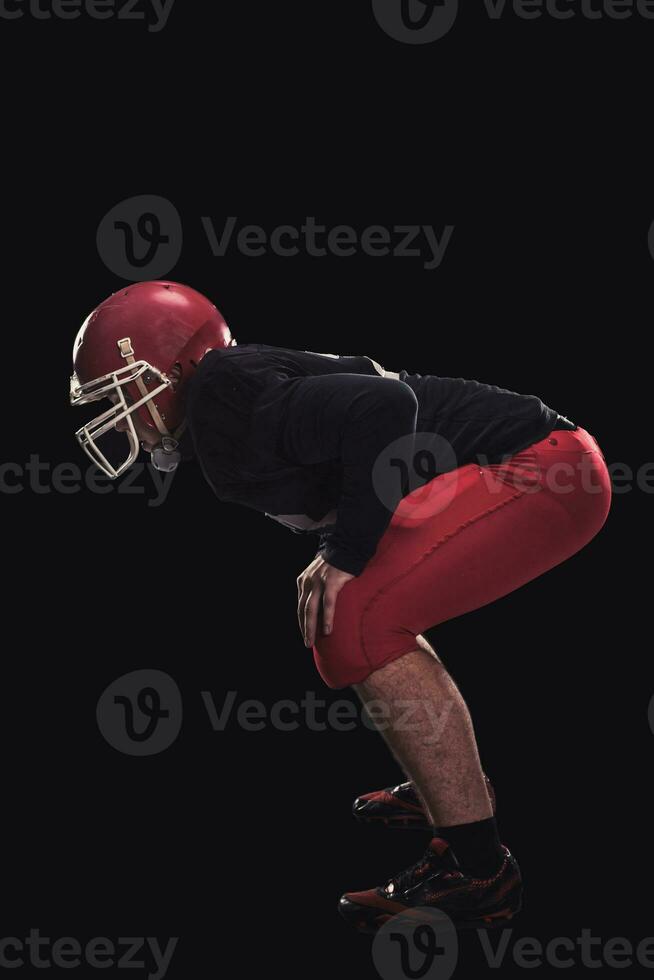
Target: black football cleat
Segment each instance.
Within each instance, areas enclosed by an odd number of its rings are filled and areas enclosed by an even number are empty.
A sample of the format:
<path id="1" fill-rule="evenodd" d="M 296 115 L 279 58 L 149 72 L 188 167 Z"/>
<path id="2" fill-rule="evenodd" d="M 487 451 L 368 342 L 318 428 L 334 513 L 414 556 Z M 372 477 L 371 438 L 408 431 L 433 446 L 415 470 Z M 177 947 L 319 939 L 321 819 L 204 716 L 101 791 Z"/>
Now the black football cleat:
<path id="1" fill-rule="evenodd" d="M 391 828 L 429 830 L 430 824 L 412 782 L 406 782 L 396 786 L 362 795 L 355 800 L 352 808 L 354 816 L 359 822 L 367 824 L 381 824 Z M 493 808 L 493 815 L 496 811 L 496 802 L 494 789 L 485 775 L 486 784 Z"/>
<path id="2" fill-rule="evenodd" d="M 340 898 L 339 912 L 347 922 L 360 932 L 374 933 L 394 915 L 409 913 L 419 925 L 423 913 L 425 923 L 430 923 L 429 915 L 435 911 L 445 913 L 457 930 L 476 928 L 486 929 L 506 924 L 520 911 L 522 903 L 522 882 L 519 868 L 515 859 L 504 846 L 504 862 L 494 875 L 487 879 L 474 879 L 462 871 L 452 850 L 444 839 L 436 837 L 431 842 L 422 859 L 406 871 L 395 876 L 384 886 L 361 892 L 348 892 Z"/>

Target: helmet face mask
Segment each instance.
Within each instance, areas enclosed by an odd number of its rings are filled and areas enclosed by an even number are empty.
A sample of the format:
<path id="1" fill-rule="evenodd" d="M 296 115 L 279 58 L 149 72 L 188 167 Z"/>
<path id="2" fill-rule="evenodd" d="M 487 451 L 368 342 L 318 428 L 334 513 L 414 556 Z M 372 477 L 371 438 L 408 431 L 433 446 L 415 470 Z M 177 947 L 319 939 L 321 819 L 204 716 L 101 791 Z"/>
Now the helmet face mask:
<path id="1" fill-rule="evenodd" d="M 171 473 L 179 463 L 178 441 L 185 427 L 186 385 L 207 350 L 227 348 L 235 343 L 221 314 L 206 297 L 187 286 L 166 281 L 136 283 L 113 294 L 87 316 L 78 333 L 73 346 L 73 372 L 70 382 L 70 403 L 75 406 L 110 398 L 112 407 L 98 415 L 74 434 L 88 457 L 110 478 L 116 479 L 137 460 L 140 447 L 139 434 L 155 468 Z M 97 441 L 121 424 L 119 431 L 127 437 L 127 456 L 115 467 L 99 446 Z"/>
<path id="2" fill-rule="evenodd" d="M 114 401 L 112 407 L 94 418 L 79 429 L 75 435 L 81 447 L 90 459 L 110 478 L 116 479 L 137 460 L 140 448 L 140 442 L 131 416 L 172 384 L 159 370 L 145 361 L 137 361 L 109 374 L 82 385 L 74 372 L 70 384 L 70 401 L 73 406 L 82 405 L 105 399 Z M 128 441 L 128 455 L 120 465 L 115 467 L 110 463 L 98 445 L 98 440 L 110 431 L 116 431 L 117 423 L 126 420 L 127 428 L 123 431 Z M 147 392 L 136 403 L 125 388 L 140 379 L 146 374 L 151 374 L 160 382 L 154 390 Z M 161 433 L 162 437 L 171 437 L 167 430 Z M 158 420 L 153 412 L 155 424 Z"/>

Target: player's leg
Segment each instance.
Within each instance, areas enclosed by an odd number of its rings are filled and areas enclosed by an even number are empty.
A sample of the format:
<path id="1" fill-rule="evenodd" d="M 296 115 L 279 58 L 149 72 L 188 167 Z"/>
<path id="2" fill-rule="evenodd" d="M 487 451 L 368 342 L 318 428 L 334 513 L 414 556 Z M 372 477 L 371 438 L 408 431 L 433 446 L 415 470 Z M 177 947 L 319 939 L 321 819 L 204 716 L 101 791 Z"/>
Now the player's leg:
<path id="1" fill-rule="evenodd" d="M 600 453 L 582 434 L 565 433 L 552 438 L 545 450 L 539 443 L 500 471 L 470 466 L 432 482 L 435 499 L 411 496 L 401 503 L 372 563 L 358 582 L 347 584 L 339 597 L 335 631 L 315 651 L 317 665 L 330 685 L 354 684 L 366 700 L 381 698 L 391 712 L 391 725 L 384 734 L 407 771 L 413 776 L 439 830 L 422 861 L 389 881 L 385 887 L 343 896 L 341 910 L 358 925 L 371 926 L 408 907 L 436 904 L 462 924 L 493 922 L 512 915 L 520 904 L 520 874 L 513 858 L 498 841 L 467 710 L 444 668 L 418 647 L 415 638 L 422 630 L 493 602 L 565 560 L 589 542 L 604 523 L 610 502 L 610 481 Z M 397 710 L 405 700 L 420 700 L 444 732 L 433 751 L 426 752 L 426 725 L 403 732 Z M 554 463 L 571 477 L 566 499 L 559 498 L 559 484 L 548 479 Z M 580 477 L 582 456 L 587 477 L 594 474 L 594 488 Z M 441 759 L 437 776 L 431 764 L 434 754 Z M 498 870 L 480 872 L 476 866 L 490 867 L 494 859 Z"/>
<path id="2" fill-rule="evenodd" d="M 381 733 L 404 771 L 418 788 L 432 826 L 439 827 L 486 819 L 492 816 L 493 810 L 481 766 L 471 718 L 461 694 L 443 665 L 423 649 L 416 649 L 373 673 L 355 689 L 365 704 L 381 705 L 382 712 L 371 711 L 371 716 L 380 718 Z"/>
<path id="3" fill-rule="evenodd" d="M 393 578 L 373 597 L 367 595 L 353 633 L 363 638 L 367 665 L 360 679 L 353 676 L 353 684 L 366 705 L 381 703 L 371 715 L 381 720 L 381 731 L 396 757 L 418 789 L 433 828 L 433 838 L 422 860 L 378 888 L 344 894 L 339 907 L 345 918 L 360 929 L 375 929 L 388 917 L 410 908 L 434 906 L 448 913 L 459 927 L 494 924 L 511 918 L 521 904 L 521 879 L 516 861 L 501 844 L 478 753 L 472 722 L 464 700 L 443 665 L 424 649 L 417 648 L 415 636 L 430 623 L 435 624 L 488 601 L 492 591 L 503 588 L 503 581 L 487 582 L 494 552 L 512 539 L 506 527 L 525 529 L 529 504 L 514 488 L 498 484 L 498 501 L 468 472 L 464 476 L 449 528 L 444 519 L 438 523 L 439 536 L 431 532 L 430 546 L 409 558 L 397 547 Z M 357 592 L 356 585 L 350 591 L 336 639 L 344 643 L 344 620 Z M 401 648 L 413 633 L 413 649 Z"/>
<path id="4" fill-rule="evenodd" d="M 427 830 L 431 825 L 428 810 L 416 786 L 410 778 L 408 773 L 403 769 L 406 781 L 374 791 L 363 793 L 354 800 L 352 811 L 356 819 L 362 824 L 377 824 L 394 829 Z M 441 666 L 442 662 L 436 652 L 423 635 L 417 635 L 416 640 L 416 648 L 425 652 Z M 484 778 L 494 814 L 496 807 L 495 790 L 485 773 Z M 402 763 L 390 743 L 388 743 L 402 769 Z M 365 701 L 365 692 L 360 690 L 359 694 Z M 450 684 L 455 683 L 450 676 Z"/>
<path id="5" fill-rule="evenodd" d="M 430 501 L 423 496 L 418 505 L 427 516 L 413 528 L 398 523 L 391 529 L 396 535 L 392 578 L 367 598 L 358 632 L 364 637 L 369 665 L 380 664 L 356 686 L 364 701 L 379 699 L 388 703 L 392 722 L 384 733 L 392 750 L 415 783 L 435 827 L 477 822 L 491 816 L 490 802 L 476 748 L 473 727 L 464 700 L 443 665 L 422 648 L 399 656 L 403 637 L 408 645 L 413 632 L 459 616 L 513 591 L 576 552 L 595 535 L 605 520 L 610 498 L 605 465 L 600 453 L 591 446 L 585 434 L 565 431 L 514 457 L 504 469 L 468 467 L 461 471 L 446 508 L 429 513 Z M 418 707 L 410 731 L 401 731 L 402 702 L 414 700 Z M 405 514 L 411 514 L 411 501 L 403 505 Z M 422 553 L 416 553 L 415 540 L 420 542 Z M 434 725 L 441 728 L 435 739 Z M 388 656 L 394 646 L 397 655 Z"/>
<path id="6" fill-rule="evenodd" d="M 458 928 L 487 927 L 507 922 L 521 908 L 522 886 L 518 863 L 500 841 L 492 806 L 481 767 L 472 722 L 463 698 L 441 662 L 435 660 L 425 649 L 416 649 L 376 670 L 354 687 L 364 703 L 374 709 L 371 717 L 380 719 L 380 730 L 401 766 L 420 790 L 432 828 L 432 838 L 426 851 L 416 864 L 387 881 L 384 886 L 342 895 L 339 908 L 345 919 L 361 931 L 374 931 L 390 917 L 410 910 L 417 923 L 424 909 L 438 909 L 448 915 Z"/>

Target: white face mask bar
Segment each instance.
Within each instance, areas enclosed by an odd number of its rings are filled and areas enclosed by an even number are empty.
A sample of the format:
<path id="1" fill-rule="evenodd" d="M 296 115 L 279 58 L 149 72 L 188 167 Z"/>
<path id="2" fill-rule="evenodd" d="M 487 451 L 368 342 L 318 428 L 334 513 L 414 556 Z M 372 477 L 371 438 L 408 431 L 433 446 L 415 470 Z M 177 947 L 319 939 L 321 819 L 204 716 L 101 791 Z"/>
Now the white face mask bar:
<path id="1" fill-rule="evenodd" d="M 81 405 L 107 398 L 114 397 L 117 401 L 110 409 L 102 413 L 77 431 L 75 435 L 80 445 L 89 458 L 111 479 L 115 479 L 137 460 L 139 452 L 139 441 L 131 415 L 171 385 L 171 380 L 146 361 L 135 361 L 131 364 L 81 386 L 75 373 L 71 378 L 70 391 L 70 405 Z M 102 435 L 116 428 L 116 424 L 123 419 L 127 421 L 128 456 L 117 468 L 111 465 L 96 442 Z M 122 387 L 136 381 L 144 396 L 132 405 L 128 405 Z M 146 373 L 150 373 L 162 383 L 149 393 L 140 378 Z"/>

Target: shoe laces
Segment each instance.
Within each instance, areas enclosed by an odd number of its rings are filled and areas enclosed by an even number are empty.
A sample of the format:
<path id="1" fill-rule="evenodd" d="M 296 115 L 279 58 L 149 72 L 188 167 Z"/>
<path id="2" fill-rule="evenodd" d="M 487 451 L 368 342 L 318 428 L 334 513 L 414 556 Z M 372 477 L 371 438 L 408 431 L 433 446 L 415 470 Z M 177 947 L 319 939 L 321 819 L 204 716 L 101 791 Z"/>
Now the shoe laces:
<path id="1" fill-rule="evenodd" d="M 436 869 L 435 865 L 439 860 L 438 856 L 428 849 L 419 860 L 414 863 L 411 867 L 402 871 L 391 877 L 384 889 L 385 893 L 389 896 L 404 892 L 414 885 L 420 882 L 426 877 L 428 873 L 433 873 Z"/>

